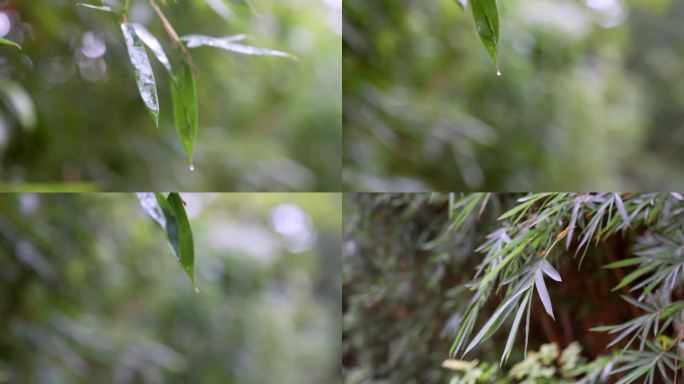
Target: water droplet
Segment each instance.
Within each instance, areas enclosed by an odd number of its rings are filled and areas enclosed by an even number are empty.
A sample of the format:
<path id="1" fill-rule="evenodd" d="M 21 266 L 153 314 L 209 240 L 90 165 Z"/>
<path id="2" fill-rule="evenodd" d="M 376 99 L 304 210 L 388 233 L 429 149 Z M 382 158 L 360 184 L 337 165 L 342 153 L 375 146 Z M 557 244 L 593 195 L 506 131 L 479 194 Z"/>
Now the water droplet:
<path id="1" fill-rule="evenodd" d="M 190 172 L 191 171 L 194 171 L 195 169 L 194 165 L 192 163 L 189 167 Z"/>
<path id="2" fill-rule="evenodd" d="M 499 75 L 499 77 L 503 74 L 501 72 L 497 67 L 497 72 L 496 73 L 498 77 Z"/>
<path id="3" fill-rule="evenodd" d="M 195 285 L 194 290 L 196 293 L 200 293 L 200 289 L 199 291 L 198 286 L 197 288 Z"/>

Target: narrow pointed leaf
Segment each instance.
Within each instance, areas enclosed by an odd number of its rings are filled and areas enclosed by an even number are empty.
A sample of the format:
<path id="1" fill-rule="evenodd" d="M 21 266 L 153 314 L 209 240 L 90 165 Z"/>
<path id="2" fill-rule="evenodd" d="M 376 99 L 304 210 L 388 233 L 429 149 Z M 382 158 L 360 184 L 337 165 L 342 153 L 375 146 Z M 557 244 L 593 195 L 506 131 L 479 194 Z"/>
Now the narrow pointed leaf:
<path id="1" fill-rule="evenodd" d="M 170 62 L 158 40 L 148 31 L 144 25 L 138 23 L 134 23 L 133 25 L 136 33 L 140 39 L 152 52 L 157 59 L 168 72 L 172 74 Z"/>
<path id="2" fill-rule="evenodd" d="M 182 37 L 188 48 L 196 48 L 204 46 L 212 47 L 247 55 L 260 55 L 293 58 L 295 57 L 288 53 L 280 51 L 250 46 L 242 44 L 237 44 L 236 41 L 240 41 L 246 37 L 244 35 L 228 36 L 229 37 L 218 38 L 202 35 L 190 35 Z"/>
<path id="3" fill-rule="evenodd" d="M 528 291 L 525 297 L 520 304 L 512 325 L 509 334 L 501 361 L 502 365 L 508 358 L 512 349 L 515 338 L 523 315 L 531 297 L 531 291 Z"/>
<path id="4" fill-rule="evenodd" d="M 498 10 L 496 0 L 471 0 L 471 9 L 478 33 L 484 45 L 491 57 L 494 63 L 498 65 L 498 58 L 499 26 L 499 21 Z"/>
<path id="5" fill-rule="evenodd" d="M 190 66 L 184 60 L 174 71 L 174 76 L 172 77 L 171 88 L 174 120 L 178 135 L 185 149 L 188 161 L 192 170 L 193 164 L 193 155 L 198 129 L 198 110 L 197 93 L 194 75 Z"/>
<path id="6" fill-rule="evenodd" d="M 555 320 L 552 309 L 551 302 L 548 292 L 545 285 L 543 275 L 541 270 L 537 270 L 535 274 L 535 286 L 538 294 L 547 313 Z"/>
<path id="7" fill-rule="evenodd" d="M 10 45 L 15 47 L 21 50 L 21 46 L 15 42 L 4 38 L 0 38 L 0 44 L 5 45 Z"/>
<path id="8" fill-rule="evenodd" d="M 151 114 L 156 125 L 158 126 L 159 106 L 155 78 L 150 62 L 144 47 L 143 43 L 138 36 L 133 25 L 129 23 L 123 22 L 121 27 L 131 63 L 133 67 L 139 92 L 144 102 Z"/>
<path id="9" fill-rule="evenodd" d="M 628 384 L 633 382 L 638 378 L 642 376 L 652 368 L 653 367 L 649 364 L 650 365 L 645 365 L 638 368 L 632 371 L 621 379 L 615 384 Z"/>
<path id="10" fill-rule="evenodd" d="M 84 3 L 78 3 L 75 5 L 85 8 L 116 14 L 118 15 L 123 13 L 123 11 L 118 9 L 113 8 L 109 6 L 97 5 L 88 4 Z"/>
<path id="11" fill-rule="evenodd" d="M 558 282 L 562 281 L 560 276 L 556 269 L 547 261 L 544 259 L 541 264 L 541 268 L 544 273 L 552 279 Z"/>
<path id="12" fill-rule="evenodd" d="M 629 215 L 628 215 L 623 202 L 619 194 L 618 193 L 614 193 L 614 197 L 617 209 L 619 213 L 623 220 L 624 226 L 629 227 L 630 225 L 630 220 Z"/>
<path id="13" fill-rule="evenodd" d="M 190 279 L 195 290 L 197 290 L 195 278 L 195 270 L 194 245 L 192 232 L 182 199 L 178 193 L 170 193 L 167 200 L 176 217 L 178 225 L 178 252 L 177 254 L 181 265 Z"/>
<path id="14" fill-rule="evenodd" d="M 632 282 L 641 276 L 651 271 L 655 266 L 654 264 L 650 264 L 642 267 L 632 272 L 623 278 L 619 284 L 612 289 L 612 291 L 618 290 Z"/>
<path id="15" fill-rule="evenodd" d="M 603 268 L 609 269 L 625 267 L 626 266 L 630 266 L 642 263 L 645 260 L 641 257 L 634 257 L 636 258 L 632 258 L 621 260 L 607 264 L 607 265 L 603 266 Z"/>

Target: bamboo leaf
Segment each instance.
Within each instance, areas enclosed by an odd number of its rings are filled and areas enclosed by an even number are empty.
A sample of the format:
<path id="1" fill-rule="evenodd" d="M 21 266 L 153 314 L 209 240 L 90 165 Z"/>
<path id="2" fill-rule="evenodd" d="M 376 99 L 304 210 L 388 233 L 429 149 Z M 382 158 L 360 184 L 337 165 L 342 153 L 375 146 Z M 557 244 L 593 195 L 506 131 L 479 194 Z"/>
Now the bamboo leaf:
<path id="1" fill-rule="evenodd" d="M 280 51 L 250 46 L 236 43 L 236 41 L 242 40 L 247 36 L 243 35 L 238 35 L 219 38 L 202 35 L 188 35 L 181 38 L 186 44 L 188 48 L 196 48 L 205 46 L 223 49 L 224 50 L 247 55 L 275 56 L 278 57 L 295 58 L 294 56 L 288 53 Z"/>
<path id="2" fill-rule="evenodd" d="M 635 257 L 633 258 L 632 258 L 621 260 L 607 264 L 607 265 L 603 266 L 603 268 L 610 269 L 618 268 L 635 265 L 642 263 L 645 259 L 641 257 Z"/>
<path id="3" fill-rule="evenodd" d="M 170 74 L 172 74 L 172 70 L 170 62 L 158 40 L 148 31 L 144 25 L 138 23 L 134 23 L 133 26 L 137 35 L 140 39 L 152 52 L 157 59 L 167 71 Z"/>
<path id="4" fill-rule="evenodd" d="M 499 18 L 496 0 L 471 0 L 471 9 L 478 33 L 485 47 L 498 69 L 498 54 L 499 32 Z"/>
<path id="5" fill-rule="evenodd" d="M 623 278 L 619 284 L 612 289 L 612 291 L 618 290 L 632 282 L 641 276 L 649 272 L 654 268 L 654 264 L 649 264 L 638 269 L 632 272 Z"/>
<path id="6" fill-rule="evenodd" d="M 140 39 L 136 33 L 134 26 L 130 23 L 124 22 L 121 27 L 131 63 L 134 69 L 136 81 L 140 95 L 151 114 L 156 125 L 158 126 L 159 106 L 155 79 L 153 71 L 142 41 Z"/>
<path id="7" fill-rule="evenodd" d="M 535 273 L 535 286 L 538 294 L 547 313 L 555 320 L 555 317 L 554 317 L 550 298 L 544 282 L 543 275 L 541 270 L 537 270 Z"/>
<path id="8" fill-rule="evenodd" d="M 124 14 L 122 10 L 113 8 L 109 6 L 101 5 L 95 5 L 83 3 L 77 3 L 76 5 L 81 7 L 104 12 L 111 13 L 118 15 Z"/>
<path id="9" fill-rule="evenodd" d="M 562 282 L 560 275 L 557 271 L 548 261 L 544 259 L 541 263 L 541 268 L 544 273 L 552 279 L 558 282 Z"/>
<path id="10" fill-rule="evenodd" d="M 501 360 L 501 366 L 507 360 L 509 356 L 513 346 L 514 340 L 518 330 L 522 317 L 529 302 L 531 298 L 532 291 L 530 290 L 520 304 L 509 333 L 508 339 Z"/>
<path id="11" fill-rule="evenodd" d="M 4 45 L 8 45 L 13 46 L 21 50 L 21 46 L 17 43 L 13 41 L 3 38 L 0 37 L 0 44 Z"/>
<path id="12" fill-rule="evenodd" d="M 651 369 L 652 365 L 644 365 L 634 370 L 617 382 L 616 384 L 628 384 L 634 381 L 638 378 L 642 376 Z"/>
<path id="13" fill-rule="evenodd" d="M 178 135 L 185 149 L 187 158 L 190 165 L 190 169 L 194 170 L 193 160 L 194 150 L 198 129 L 198 108 L 196 84 L 192 69 L 187 62 L 183 61 L 180 65 L 175 68 L 171 83 L 171 90 L 174 120 Z"/>
<path id="14" fill-rule="evenodd" d="M 195 279 L 195 268 L 194 245 L 192 232 L 182 199 L 178 193 L 170 193 L 167 200 L 177 220 L 178 227 L 177 254 L 180 264 L 190 279 L 195 290 L 198 291 Z"/>

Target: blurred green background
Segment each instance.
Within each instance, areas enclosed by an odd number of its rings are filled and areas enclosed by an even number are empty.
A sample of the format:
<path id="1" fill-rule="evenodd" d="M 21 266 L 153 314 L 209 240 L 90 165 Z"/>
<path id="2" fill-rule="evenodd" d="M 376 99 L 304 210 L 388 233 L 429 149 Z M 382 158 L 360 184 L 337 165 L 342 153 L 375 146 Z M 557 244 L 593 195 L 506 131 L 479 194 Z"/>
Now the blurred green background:
<path id="1" fill-rule="evenodd" d="M 162 67 L 151 57 L 160 97 L 160 126 L 157 130 L 139 95 L 116 17 L 106 13 L 78 7 L 75 0 L 4 0 L 0 2 L 0 35 L 22 44 L 23 50 L 0 45 L 0 92 L 11 102 L 0 105 L 0 189 L 20 189 L 16 183 L 43 184 L 37 189 L 61 189 L 122 191 L 131 190 L 251 191 L 335 191 L 340 189 L 341 117 L 341 0 L 253 0 L 250 7 L 235 6 L 230 0 L 201 0 L 170 2 L 162 8 L 180 35 L 199 34 L 218 36 L 248 33 L 247 44 L 286 51 L 298 56 L 298 60 L 240 55 L 213 48 L 192 50 L 199 72 L 197 76 L 200 117 L 194 172 L 190 172 L 172 120 L 169 80 Z M 161 41 L 168 55 L 178 55 L 146 0 L 131 0 L 130 21 L 143 23 Z M 14 110 L 17 103 L 24 114 Z"/>
<path id="2" fill-rule="evenodd" d="M 199 293 L 195 292 L 166 243 L 164 233 L 145 215 L 134 194 L 85 194 L 76 195 L 0 194 L 0 383 L 330 383 L 339 381 L 341 348 L 340 299 L 341 196 L 332 194 L 182 194 L 194 232 Z"/>
<path id="3" fill-rule="evenodd" d="M 499 0 L 501 22 L 500 65 L 503 76 L 497 77 L 495 67 L 479 39 L 469 9 L 464 13 L 454 0 L 344 0 L 343 70 L 344 188 L 358 191 L 468 190 L 674 190 L 684 185 L 681 163 L 684 159 L 684 42 L 684 1 L 666 0 Z"/>

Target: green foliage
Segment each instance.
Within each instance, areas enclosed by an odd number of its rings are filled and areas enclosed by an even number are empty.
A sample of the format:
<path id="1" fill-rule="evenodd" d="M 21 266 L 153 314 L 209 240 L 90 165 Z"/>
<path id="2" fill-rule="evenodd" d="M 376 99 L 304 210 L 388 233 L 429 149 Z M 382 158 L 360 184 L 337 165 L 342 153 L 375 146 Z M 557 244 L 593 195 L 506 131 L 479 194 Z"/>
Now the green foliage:
<path id="1" fill-rule="evenodd" d="M 113 194 L 4 194 L 0 199 L 0 353 L 0 381 L 8 383 L 228 383 L 325 383 L 339 381 L 340 300 L 341 290 L 339 277 L 341 208 L 339 196 L 324 194 L 182 194 L 197 245 L 196 278 L 203 293 L 195 294 L 176 258 L 167 251 L 163 233 L 151 224 L 131 193 Z M 290 231 L 282 231 L 283 222 Z"/>
<path id="2" fill-rule="evenodd" d="M 684 67 L 679 59 L 684 53 L 684 3 L 671 0 L 646 1 L 634 0 L 603 2 L 564 0 L 498 0 L 501 29 L 497 55 L 503 76 L 498 77 L 473 23 L 472 11 L 485 2 L 469 2 L 464 13 L 453 0 L 416 1 L 402 0 L 344 0 L 345 25 L 343 38 L 344 124 L 344 181 L 346 190 L 386 192 L 604 190 L 670 191 L 683 189 L 684 177 L 679 166 L 684 160 L 684 130 L 672 130 L 684 120 L 683 95 L 673 80 L 680 77 Z M 657 57 L 665 58 L 672 66 L 664 66 Z"/>
<path id="3" fill-rule="evenodd" d="M 11 1 L 0 4 L 0 11 L 11 15 L 11 31 L 4 37 L 21 45 L 22 50 L 6 46 L 0 68 L 3 79 L 22 87 L 34 108 L 28 110 L 34 127 L 27 130 L 11 105 L 0 104 L 0 175 L 4 181 L 0 189 L 49 191 L 104 190 L 108 191 L 171 190 L 200 191 L 335 191 L 340 190 L 341 110 L 341 10 L 326 2 L 301 0 L 263 0 L 253 9 L 224 0 L 157 1 L 160 10 L 176 34 L 179 45 L 148 0 L 130 0 L 128 13 L 122 14 L 124 1 L 104 1 L 113 13 L 76 5 L 79 1 Z M 193 68 L 198 120 L 192 156 L 195 171 L 190 173 L 186 143 L 190 137 L 181 137 L 174 120 L 172 93 L 174 73 L 186 64 Z M 159 108 L 159 128 L 155 128 L 151 113 L 142 99 L 120 25 L 124 15 L 143 43 L 153 71 Z M 245 36 L 234 49 L 243 51 L 263 46 L 290 52 L 297 61 L 279 57 L 246 55 L 240 52 L 187 46 L 183 39 L 194 35 L 211 36 Z M 88 1 L 100 8 L 101 1 Z"/>
<path id="4" fill-rule="evenodd" d="M 484 45 L 493 60 L 497 66 L 497 74 L 500 75 L 498 67 L 498 60 L 499 28 L 499 18 L 496 0 L 472 0 L 470 4 L 472 11 L 473 18 L 475 22 L 477 30 Z"/>
<path id="5" fill-rule="evenodd" d="M 351 198 L 345 236 L 351 245 L 344 257 L 349 265 L 343 275 L 350 292 L 345 299 L 345 342 L 350 361 L 345 376 L 348 382 L 404 381 L 411 378 L 430 383 L 444 382 L 444 377 L 432 370 L 407 363 L 436 365 L 431 352 L 400 347 L 424 343 L 447 356 L 477 355 L 487 360 L 480 373 L 489 372 L 490 360 L 498 360 L 503 366 L 510 357 L 528 356 L 511 370 L 515 382 L 561 382 L 596 383 L 611 380 L 622 384 L 635 381 L 676 383 L 682 367 L 682 335 L 684 306 L 682 292 L 684 199 L 680 193 L 533 193 L 525 194 L 469 194 L 365 195 Z M 527 353 L 528 345 L 539 341 L 574 346 L 564 354 L 548 352 L 553 358 Z M 568 336 L 558 339 L 560 330 L 592 348 L 590 360 L 580 363 L 578 347 Z M 378 356 L 390 353 L 392 365 L 381 364 Z M 516 344 L 525 321 L 525 341 Z M 485 382 L 495 382 L 496 375 L 488 373 Z M 604 325 L 609 318 L 622 319 L 609 326 Z M 625 269 L 608 276 L 606 270 Z M 463 380 L 478 382 L 472 374 Z M 387 351 L 372 345 L 387 345 Z"/>

